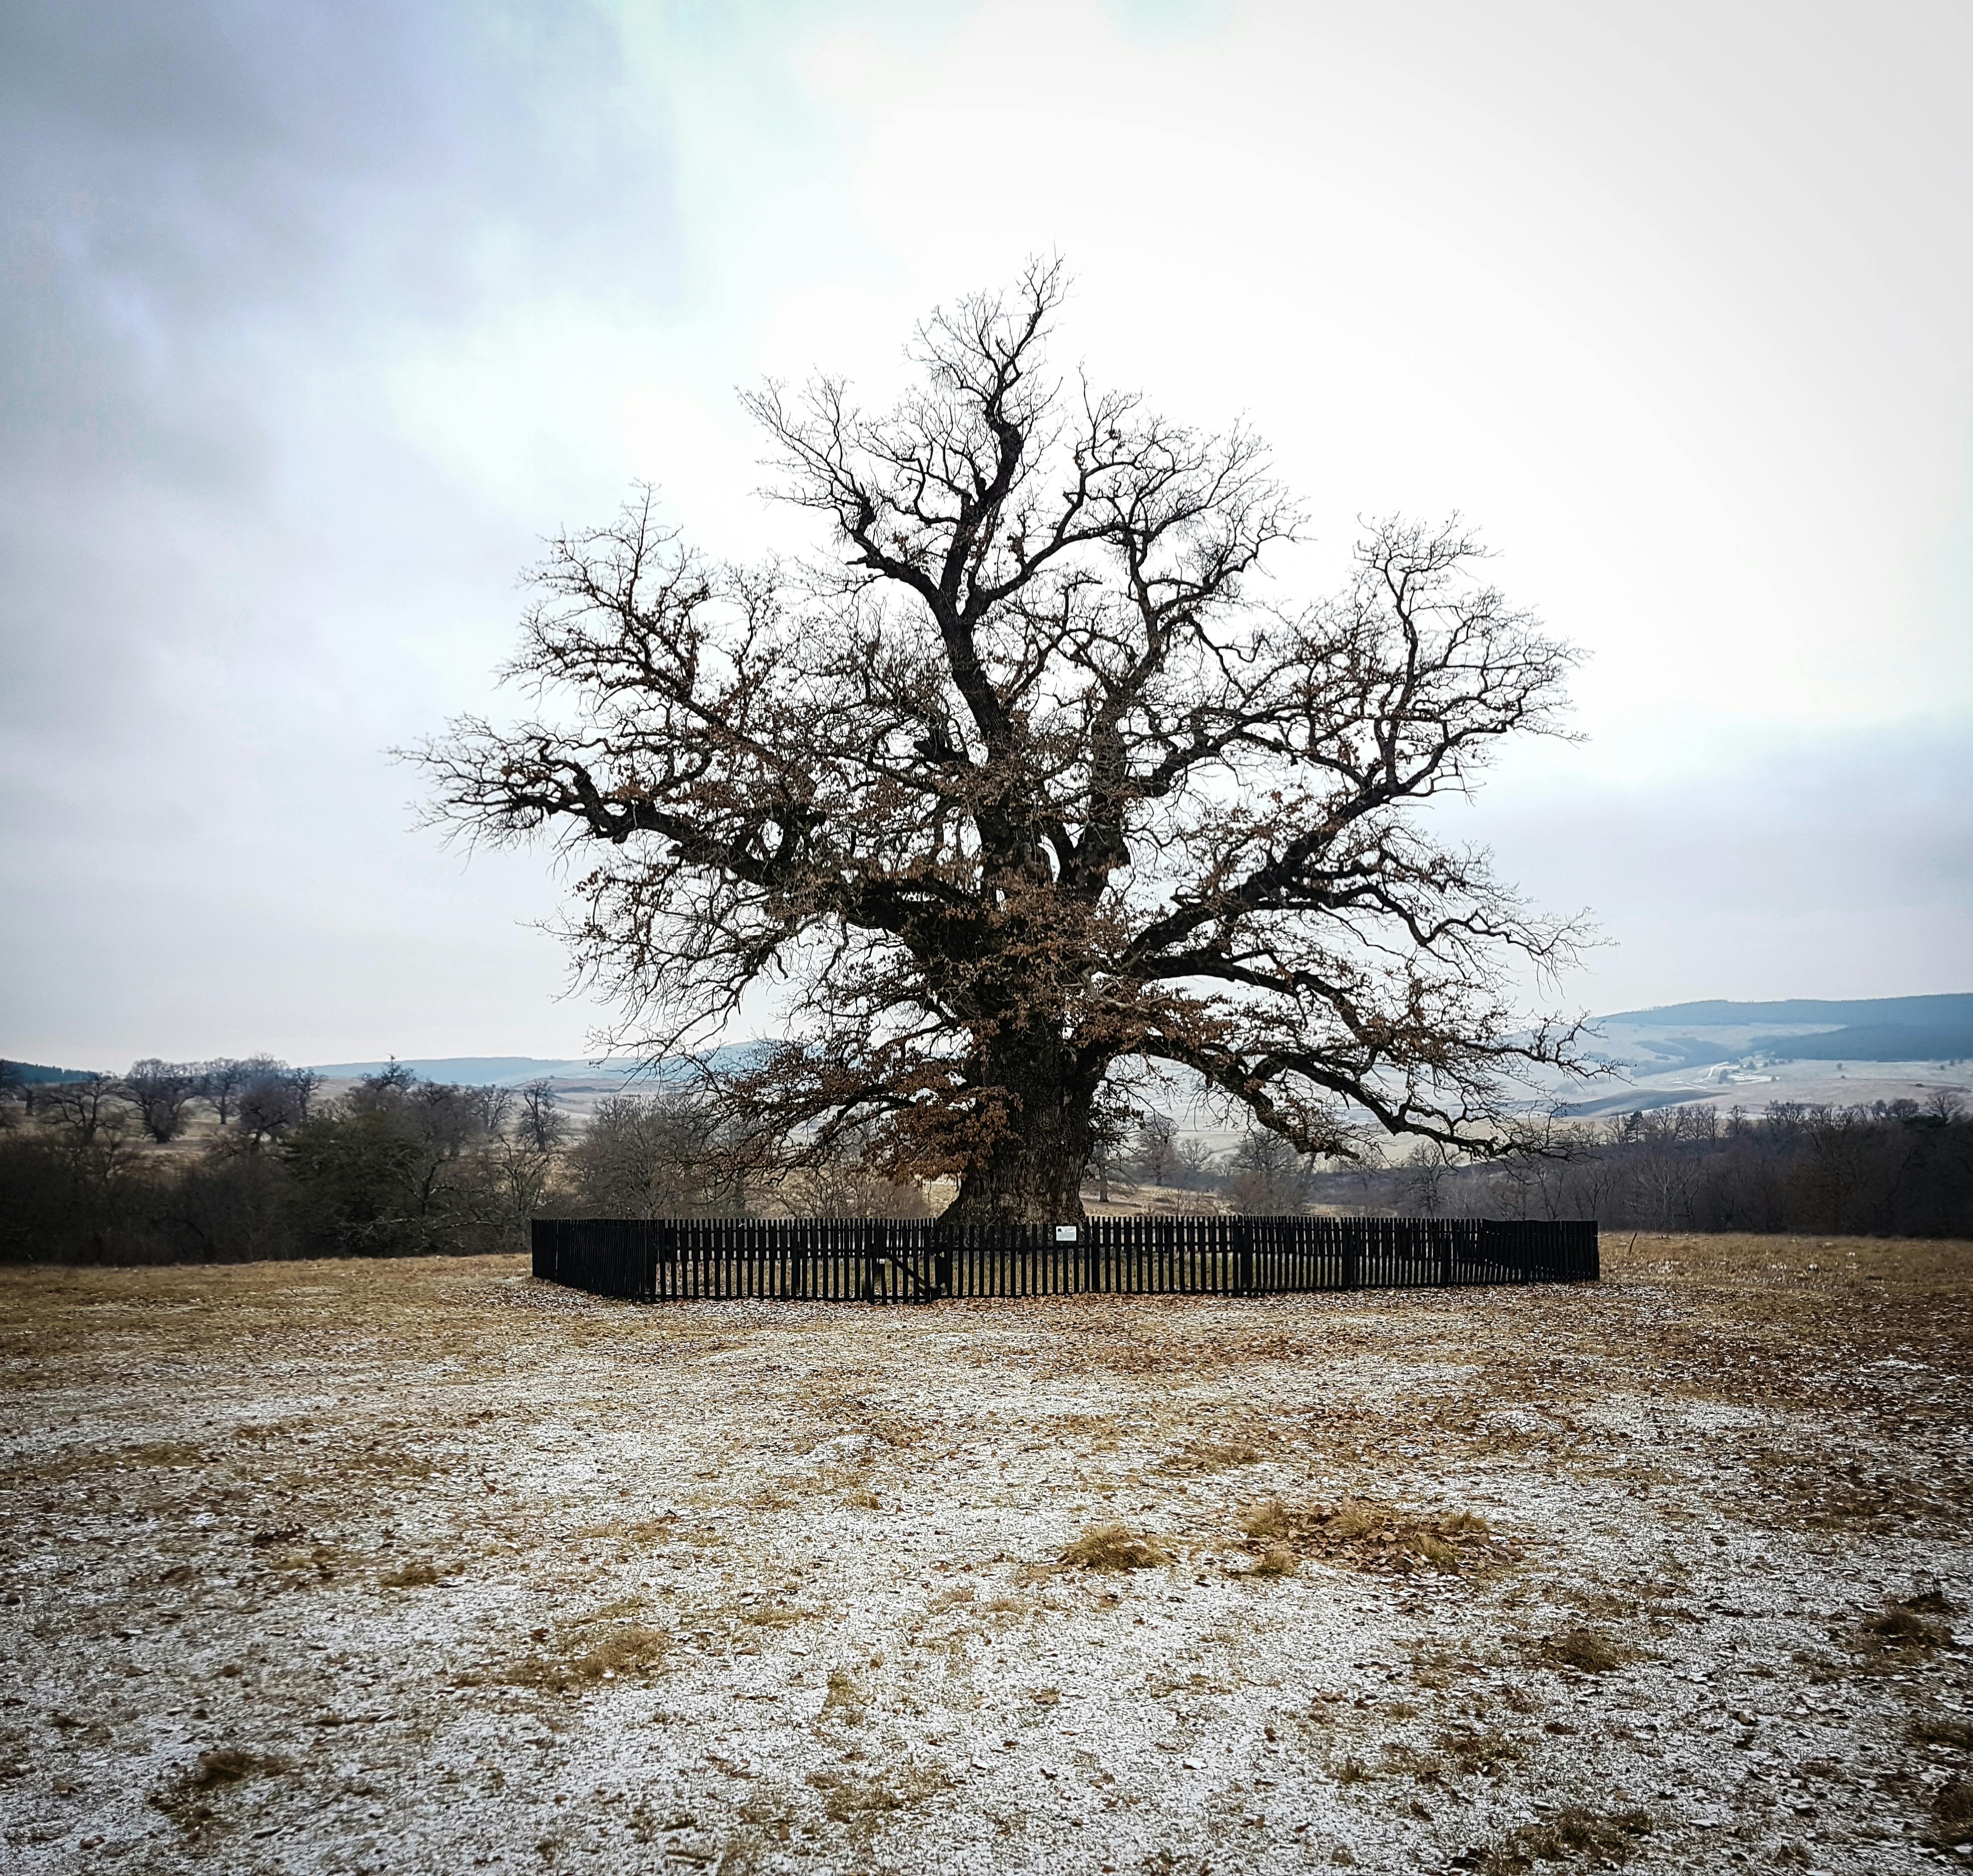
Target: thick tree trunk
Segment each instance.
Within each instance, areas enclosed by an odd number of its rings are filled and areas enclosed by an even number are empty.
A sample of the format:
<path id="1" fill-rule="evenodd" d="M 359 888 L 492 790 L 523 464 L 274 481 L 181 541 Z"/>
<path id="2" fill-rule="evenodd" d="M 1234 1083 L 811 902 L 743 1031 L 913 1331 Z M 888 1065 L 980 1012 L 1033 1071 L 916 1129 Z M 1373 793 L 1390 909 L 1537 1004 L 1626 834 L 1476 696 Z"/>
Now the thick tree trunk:
<path id="1" fill-rule="evenodd" d="M 945 1216 L 956 1221 L 1072 1224 L 1083 1219 L 1080 1187 L 1091 1146 L 1091 1112 L 1093 1090 L 1075 1084 L 1066 1072 L 1060 1045 L 1045 1041 L 1036 1046 L 997 1048 L 984 1081 L 1006 1089 L 1016 1104 L 1009 1117 L 1009 1131 L 990 1149 L 983 1162 L 964 1175 L 957 1196 Z"/>

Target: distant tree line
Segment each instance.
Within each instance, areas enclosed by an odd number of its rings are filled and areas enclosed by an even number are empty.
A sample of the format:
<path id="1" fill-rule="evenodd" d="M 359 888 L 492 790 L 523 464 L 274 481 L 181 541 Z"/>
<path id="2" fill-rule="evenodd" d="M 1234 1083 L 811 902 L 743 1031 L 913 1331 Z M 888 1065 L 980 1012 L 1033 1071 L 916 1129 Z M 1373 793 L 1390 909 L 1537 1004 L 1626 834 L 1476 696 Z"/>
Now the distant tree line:
<path id="1" fill-rule="evenodd" d="M 532 1216 L 691 1217 L 773 1210 L 821 1216 L 923 1215 L 919 1190 L 888 1182 L 853 1137 L 772 1173 L 687 1085 L 666 1083 L 604 1099 L 579 1132 L 546 1081 L 507 1089 L 425 1081 L 394 1065 L 325 1100 L 316 1075 L 263 1056 L 192 1064 L 139 1061 L 125 1074 L 31 1082 L 0 1067 L 0 1262 L 134 1263 L 519 1250 Z M 1530 1122 L 1510 1157 L 1471 1163 L 1426 1145 L 1399 1163 L 1342 1168 L 1302 1157 L 1277 1136 L 1253 1130 L 1223 1155 L 1160 1113 L 1117 1117 L 1101 1129 L 1090 1171 L 1098 1199 L 1188 1194 L 1199 1207 L 1269 1216 L 1308 1211 L 1496 1217 L 1594 1217 L 1611 1229 L 1818 1232 L 1973 1237 L 1973 1121 L 1955 1095 L 1846 1108 L 1773 1104 L 1759 1116 L 1697 1106 L 1634 1113 L 1590 1127 Z M 201 1110 L 211 1126 L 186 1137 Z"/>
<path id="2" fill-rule="evenodd" d="M 1958 1095 L 1943 1090 L 1925 1103 L 1908 1100 L 1847 1107 L 1773 1103 L 1759 1116 L 1696 1106 L 1630 1113 L 1595 1125 L 1530 1120 L 1518 1130 L 1511 1155 L 1474 1162 L 1425 1142 L 1396 1162 L 1343 1168 L 1301 1156 L 1278 1136 L 1252 1131 L 1229 1153 L 1216 1155 L 1163 1115 L 1151 1114 L 1091 1168 L 1105 1175 L 1103 1197 L 1128 1201 L 1147 1187 L 1199 1195 L 1199 1203 L 1259 1216 L 1315 1210 L 1362 1214 L 1593 1219 L 1612 1229 L 1973 1237 L 1973 1121 Z"/>
<path id="3" fill-rule="evenodd" d="M 391 1256 L 520 1250 L 534 1215 L 700 1216 L 743 1211 L 765 1197 L 692 1090 L 668 1085 L 606 1098 L 579 1133 L 547 1081 L 509 1089 L 425 1081 L 398 1064 L 363 1078 L 339 1098 L 322 1100 L 318 1075 L 264 1056 L 191 1064 L 142 1060 L 123 1075 L 87 1074 L 57 1083 L 28 1081 L 0 1064 L 0 1261 L 122 1263 L 353 1255 Z M 835 1153 L 777 1183 L 774 1198 L 820 1214 L 924 1212 L 917 1189 L 897 1190 L 846 1153 Z M 186 1138 L 201 1109 L 210 1137 Z"/>
<path id="4" fill-rule="evenodd" d="M 1341 1210 L 1522 1218 L 1592 1218 L 1615 1230 L 1813 1233 L 1973 1238 L 1973 1120 L 1958 1095 L 1943 1090 L 1924 1103 L 1908 1099 L 1852 1107 L 1775 1103 L 1759 1116 L 1693 1105 L 1615 1117 L 1590 1129 L 1530 1127 L 1525 1154 L 1476 1165 L 1458 1165 L 1426 1151 L 1395 1167 L 1318 1174 L 1310 1184 L 1311 1201 Z"/>

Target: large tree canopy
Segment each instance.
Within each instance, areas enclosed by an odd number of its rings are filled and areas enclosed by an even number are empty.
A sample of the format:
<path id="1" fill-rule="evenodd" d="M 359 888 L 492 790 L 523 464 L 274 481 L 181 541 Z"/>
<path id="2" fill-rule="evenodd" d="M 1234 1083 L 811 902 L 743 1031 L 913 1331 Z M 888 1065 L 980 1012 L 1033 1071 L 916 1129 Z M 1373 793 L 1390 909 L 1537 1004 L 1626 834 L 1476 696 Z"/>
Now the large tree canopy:
<path id="1" fill-rule="evenodd" d="M 763 979 L 787 997 L 787 1036 L 721 1088 L 751 1136 L 823 1147 L 852 1135 L 896 1172 L 958 1173 L 961 1216 L 1072 1219 L 1108 1083 L 1143 1064 L 1176 1064 L 1304 1152 L 1354 1156 L 1368 1117 L 1390 1132 L 1485 1149 L 1497 1138 L 1517 1073 L 1568 1058 L 1573 1031 L 1512 1008 L 1516 958 L 1548 968 L 1566 958 L 1570 927 L 1528 912 L 1477 851 L 1436 840 L 1418 809 L 1466 789 L 1503 737 L 1554 730 L 1570 652 L 1477 575 L 1477 547 L 1460 529 L 1383 522 L 1359 544 L 1346 588 L 1320 603 L 1284 607 L 1257 591 L 1263 557 L 1301 518 L 1248 430 L 1202 434 L 1045 365 L 1058 272 L 1039 266 L 1009 294 L 970 299 L 920 328 L 918 387 L 882 415 L 862 412 L 837 379 L 745 400 L 772 443 L 784 498 L 819 516 L 827 549 L 800 566 L 715 564 L 659 522 L 647 495 L 607 527 L 553 541 L 509 676 L 530 688 L 542 714 L 508 728 L 466 719 L 417 753 L 435 779 L 434 816 L 480 838 L 520 842 L 548 833 L 591 857 L 568 930 L 579 963 L 626 1010 L 626 1038 L 653 1054 L 678 1054 L 716 1038 Z"/>

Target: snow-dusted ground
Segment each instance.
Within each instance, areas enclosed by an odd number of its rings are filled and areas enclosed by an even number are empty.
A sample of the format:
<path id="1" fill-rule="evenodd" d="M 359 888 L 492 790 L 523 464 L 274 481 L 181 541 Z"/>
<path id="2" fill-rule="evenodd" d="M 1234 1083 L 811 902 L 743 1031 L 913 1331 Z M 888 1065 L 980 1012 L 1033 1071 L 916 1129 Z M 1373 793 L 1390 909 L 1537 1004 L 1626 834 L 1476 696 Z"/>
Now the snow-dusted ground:
<path id="1" fill-rule="evenodd" d="M 1602 1287 L 1290 1299 L 949 1304 L 911 1311 L 787 1305 L 617 1306 L 548 1289 L 503 1260 L 1 1274 L 0 1860 L 9 1871 L 1253 1871 L 1795 1868 L 1878 1873 L 1967 1864 L 1922 1843 L 1953 1812 L 1973 1737 L 1968 1247 L 1693 1239 L 1609 1244 Z M 1157 1540 L 1171 1561 L 1114 1573 L 1061 1565 L 1065 1548 L 1104 1524 Z M 1445 1570 L 1402 1548 L 1418 1517 L 1454 1534 Z"/>

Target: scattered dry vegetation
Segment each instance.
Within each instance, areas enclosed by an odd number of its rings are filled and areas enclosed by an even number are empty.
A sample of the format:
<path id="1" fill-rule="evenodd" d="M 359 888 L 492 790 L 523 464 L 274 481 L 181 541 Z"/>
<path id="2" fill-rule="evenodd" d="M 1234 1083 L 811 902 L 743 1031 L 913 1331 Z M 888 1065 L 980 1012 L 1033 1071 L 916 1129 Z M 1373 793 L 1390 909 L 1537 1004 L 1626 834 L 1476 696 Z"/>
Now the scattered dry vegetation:
<path id="1" fill-rule="evenodd" d="M 289 1761 L 279 1755 L 250 1752 L 234 1747 L 201 1750 L 195 1763 L 152 1795 L 150 1803 L 173 1821 L 188 1837 L 197 1839 L 222 1826 L 219 1794 L 255 1776 L 280 1773 L 289 1769 Z"/>
<path id="2" fill-rule="evenodd" d="M 434 1875 L 506 1864 L 769 1872 L 960 1866 L 1003 1876 L 1032 1871 L 1454 1868 L 1557 1875 L 1600 1865 L 1804 1867 L 1858 1876 L 1920 1876 L 1922 1845 L 1967 1842 L 1973 1755 L 1969 1344 L 1964 1249 L 1640 1239 L 1600 1289 L 1226 1301 L 1091 1298 L 894 1311 L 769 1303 L 636 1310 L 548 1289 L 502 1260 L 0 1273 L 0 1603 L 17 1704 L 0 1704 L 0 1864 L 63 1876 L 233 1867 Z M 1851 1516 L 1829 1511 L 1860 1480 L 1876 1494 Z"/>
<path id="3" fill-rule="evenodd" d="M 1932 1800 L 1929 1819 L 1928 1841 L 1937 1847 L 1955 1848 L 1973 1838 L 1973 1780 L 1961 1774 L 1952 1776 L 1941 1786 Z"/>
<path id="4" fill-rule="evenodd" d="M 509 1664 L 501 1678 L 511 1685 L 538 1688 L 558 1695 L 592 1689 L 614 1680 L 646 1678 L 664 1662 L 673 1638 L 641 1619 L 643 1612 L 636 1601 L 625 1600 L 607 1605 L 571 1620 L 536 1627 L 528 1634 L 532 1650 Z"/>
<path id="5" fill-rule="evenodd" d="M 1334 1505 L 1293 1512 L 1278 1498 L 1245 1508 L 1240 1518 L 1247 1548 L 1261 1558 L 1256 1568 L 1268 1574 L 1288 1574 L 1298 1559 L 1317 1559 L 1355 1570 L 1402 1574 L 1419 1568 L 1451 1573 L 1503 1560 L 1507 1552 L 1484 1519 L 1466 1512 L 1436 1515 L 1413 1514 L 1373 1501 L 1350 1498 Z"/>
<path id="6" fill-rule="evenodd" d="M 1543 1665 L 1592 1674 L 1607 1674 L 1624 1665 L 1632 1656 L 1632 1652 L 1595 1631 L 1580 1626 L 1571 1626 L 1543 1639 L 1532 1652 L 1533 1659 Z"/>
<path id="7" fill-rule="evenodd" d="M 442 1573 L 436 1564 L 428 1559 L 419 1559 L 411 1561 L 387 1574 L 380 1579 L 381 1586 L 388 1590 L 431 1587 L 442 1580 Z"/>
<path id="8" fill-rule="evenodd" d="M 1854 1644 L 1857 1652 L 1871 1665 L 1884 1668 L 1906 1667 L 1929 1660 L 1950 1641 L 1950 1629 L 1935 1616 L 1949 1612 L 1952 1606 L 1936 1591 L 1899 1601 L 1864 1619 L 1857 1630 Z"/>
<path id="9" fill-rule="evenodd" d="M 1651 1829 L 1651 1819 L 1642 1809 L 1602 1813 L 1580 1807 L 1567 1807 L 1545 1821 L 1520 1828 L 1479 1861 L 1484 1876 L 1523 1876 L 1541 1863 L 1579 1864 L 1592 1868 L 1615 1868 L 1628 1862 Z"/>

